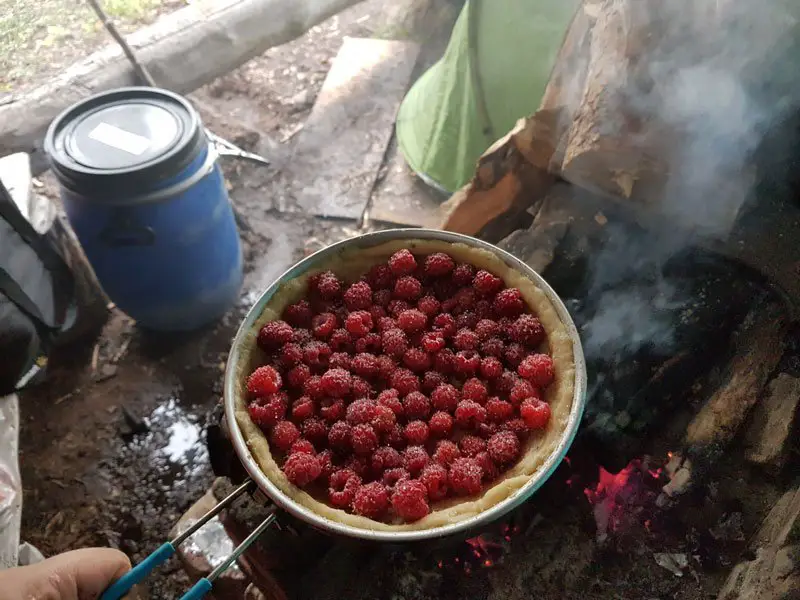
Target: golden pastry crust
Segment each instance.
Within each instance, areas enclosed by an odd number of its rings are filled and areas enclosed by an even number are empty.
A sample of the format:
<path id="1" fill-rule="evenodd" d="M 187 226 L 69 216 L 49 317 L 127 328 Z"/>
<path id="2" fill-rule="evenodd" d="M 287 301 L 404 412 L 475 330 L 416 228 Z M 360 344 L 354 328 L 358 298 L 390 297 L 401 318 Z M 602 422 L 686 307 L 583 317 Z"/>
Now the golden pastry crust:
<path id="1" fill-rule="evenodd" d="M 572 341 L 555 308 L 545 294 L 531 280 L 511 268 L 493 253 L 463 244 L 434 240 L 407 239 L 389 242 L 365 249 L 345 249 L 322 266 L 282 285 L 272 298 L 252 329 L 243 340 L 235 380 L 235 402 L 237 423 L 252 454 L 262 470 L 281 491 L 295 502 L 329 520 L 360 529 L 378 531 L 406 531 L 432 529 L 469 519 L 517 493 L 542 466 L 557 447 L 568 422 L 573 402 L 575 379 L 575 364 Z M 257 332 L 266 323 L 280 318 L 284 307 L 305 297 L 308 278 L 315 273 L 329 269 L 348 282 L 354 281 L 375 264 L 386 261 L 391 254 L 403 248 L 422 254 L 445 252 L 458 261 L 467 262 L 500 276 L 508 287 L 518 287 L 528 305 L 538 316 L 547 334 L 547 352 L 554 358 L 555 380 L 546 391 L 545 398 L 550 405 L 552 414 L 548 427 L 543 433 L 531 436 L 524 447 L 521 460 L 477 497 L 453 498 L 433 504 L 429 515 L 414 523 L 385 523 L 348 513 L 324 503 L 289 482 L 271 454 L 267 438 L 251 419 L 247 410 L 245 382 L 248 376 L 265 358 L 256 344 Z"/>

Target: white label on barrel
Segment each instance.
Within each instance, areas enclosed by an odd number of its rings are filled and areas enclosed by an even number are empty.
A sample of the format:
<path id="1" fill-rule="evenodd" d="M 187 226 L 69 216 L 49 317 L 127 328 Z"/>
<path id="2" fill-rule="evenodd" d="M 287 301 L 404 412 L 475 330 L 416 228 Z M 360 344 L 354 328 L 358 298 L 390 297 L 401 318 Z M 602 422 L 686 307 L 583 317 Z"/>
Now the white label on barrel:
<path id="1" fill-rule="evenodd" d="M 129 153 L 138 156 L 145 152 L 148 148 L 151 142 L 147 138 L 124 130 L 111 124 L 101 122 L 87 135 L 92 139 L 106 145 Z"/>

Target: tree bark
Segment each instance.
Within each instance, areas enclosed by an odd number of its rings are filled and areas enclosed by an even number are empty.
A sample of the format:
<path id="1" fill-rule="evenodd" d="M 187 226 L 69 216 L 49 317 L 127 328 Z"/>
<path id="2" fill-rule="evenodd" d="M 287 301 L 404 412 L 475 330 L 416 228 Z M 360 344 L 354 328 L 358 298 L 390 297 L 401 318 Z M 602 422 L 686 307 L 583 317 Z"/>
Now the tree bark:
<path id="1" fill-rule="evenodd" d="M 285 43 L 300 36 L 313 26 L 361 0 L 202 0 L 161 18 L 155 23 L 129 36 L 128 43 L 160 86 L 179 93 L 188 93 L 243 64 L 271 47 Z M 39 150 L 49 124 L 62 110 L 93 93 L 138 84 L 134 70 L 117 44 L 112 43 L 65 70 L 62 74 L 41 86 L 21 95 L 0 108 L 0 155 L 21 151 L 32 152 Z"/>

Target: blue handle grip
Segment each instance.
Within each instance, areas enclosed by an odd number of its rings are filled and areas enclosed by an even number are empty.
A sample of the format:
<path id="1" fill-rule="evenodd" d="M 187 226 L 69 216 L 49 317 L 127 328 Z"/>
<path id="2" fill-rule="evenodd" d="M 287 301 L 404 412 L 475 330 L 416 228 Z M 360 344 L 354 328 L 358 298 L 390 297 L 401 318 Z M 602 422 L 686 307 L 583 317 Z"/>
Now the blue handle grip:
<path id="1" fill-rule="evenodd" d="M 211 591 L 213 586 L 212 582 L 205 578 L 202 578 L 185 594 L 181 598 L 180 600 L 201 600 L 205 595 Z"/>
<path id="2" fill-rule="evenodd" d="M 157 567 L 168 560 L 176 551 L 174 547 L 170 542 L 166 542 L 137 565 L 111 585 L 101 596 L 99 600 L 119 600 L 125 596 L 131 589 L 135 585 L 142 581 Z"/>

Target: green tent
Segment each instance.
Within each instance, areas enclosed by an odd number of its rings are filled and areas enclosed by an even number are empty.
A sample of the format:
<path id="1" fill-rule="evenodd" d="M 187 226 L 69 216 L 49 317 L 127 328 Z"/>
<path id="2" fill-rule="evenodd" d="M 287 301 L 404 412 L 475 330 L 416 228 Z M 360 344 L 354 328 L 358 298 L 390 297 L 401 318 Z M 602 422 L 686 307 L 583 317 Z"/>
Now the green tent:
<path id="1" fill-rule="evenodd" d="M 397 137 L 400 149 L 411 168 L 428 183 L 447 192 L 453 192 L 469 181 L 474 172 L 476 161 L 493 142 L 513 128 L 518 119 L 534 113 L 538 108 L 564 35 L 581 0 L 469 0 L 456 23 L 445 56 L 416 82 L 403 101 L 397 119 Z"/>

